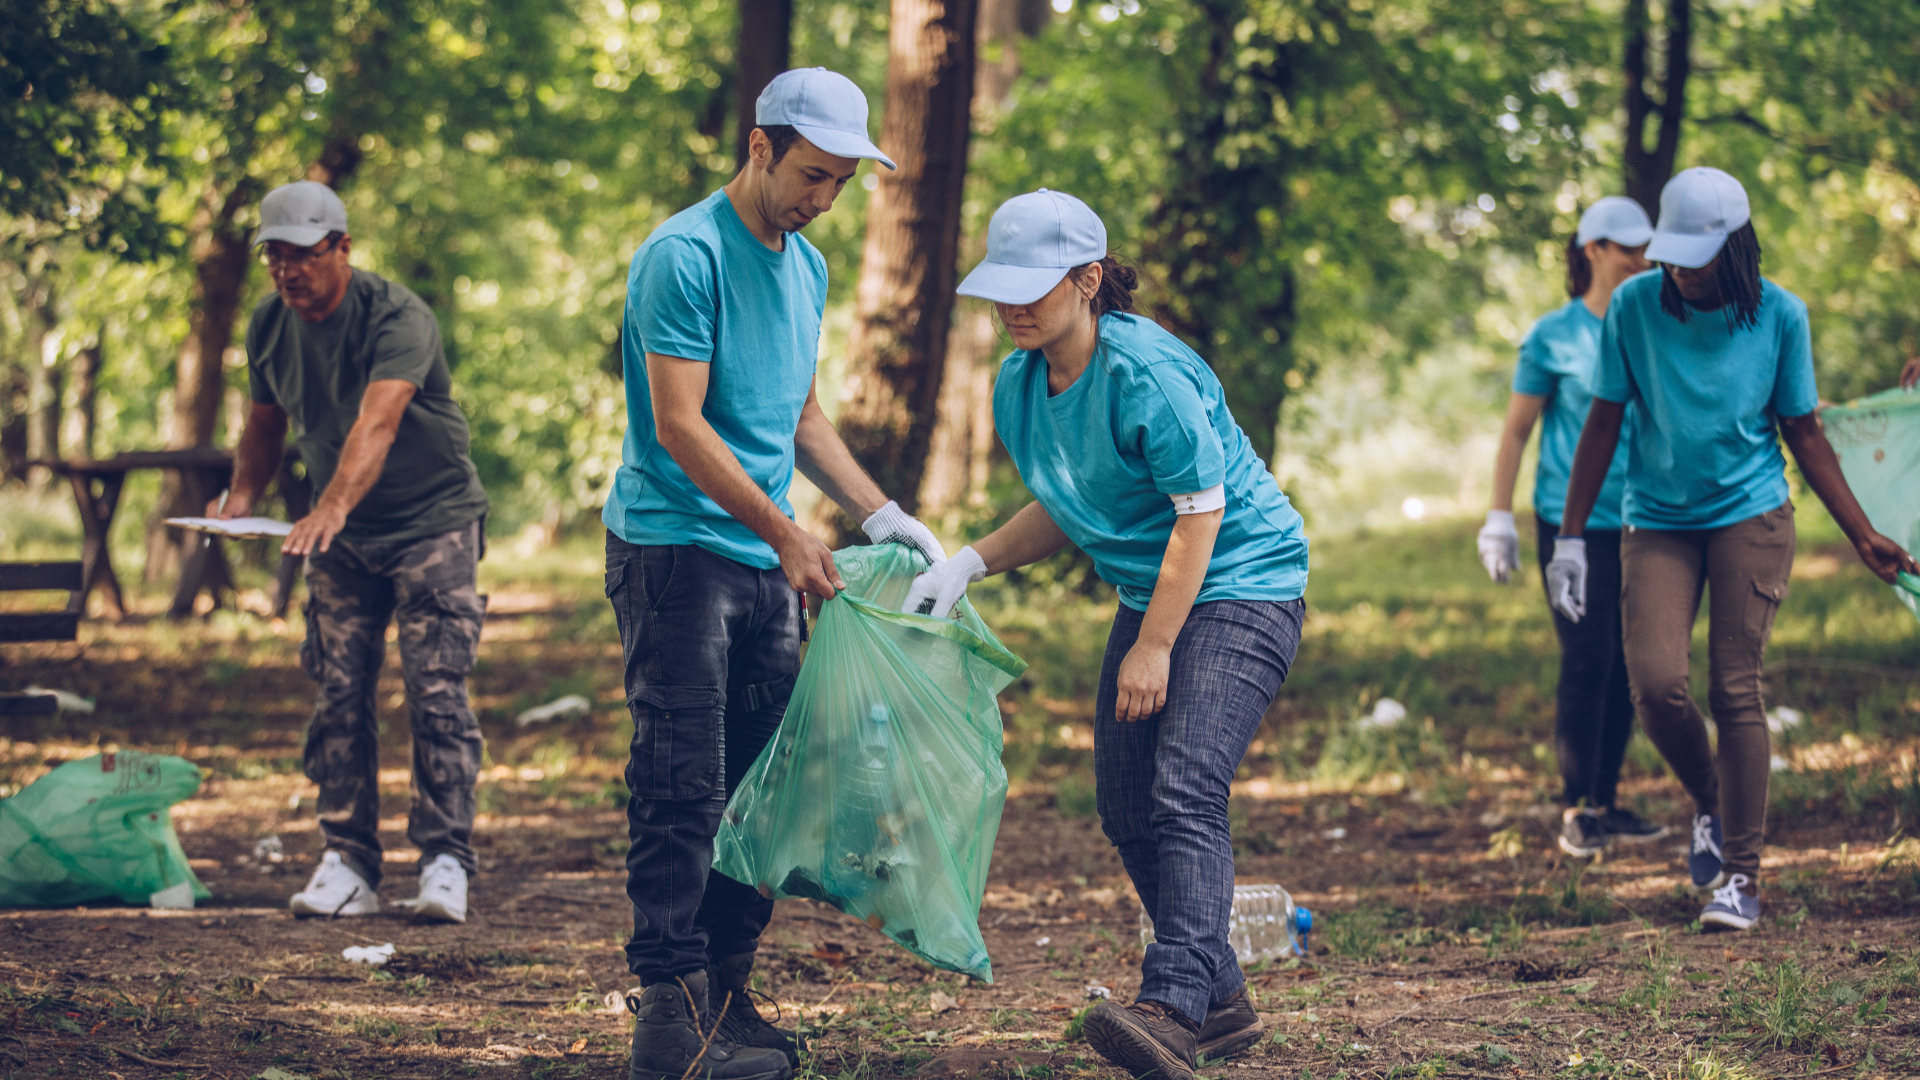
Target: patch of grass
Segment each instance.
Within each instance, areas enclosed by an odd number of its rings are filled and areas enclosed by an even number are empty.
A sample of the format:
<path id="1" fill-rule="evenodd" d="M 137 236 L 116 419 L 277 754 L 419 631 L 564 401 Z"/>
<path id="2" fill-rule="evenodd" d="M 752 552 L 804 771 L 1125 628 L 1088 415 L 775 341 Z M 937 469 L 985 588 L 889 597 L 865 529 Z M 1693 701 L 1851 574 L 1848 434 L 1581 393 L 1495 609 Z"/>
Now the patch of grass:
<path id="1" fill-rule="evenodd" d="M 1755 1075 L 1742 1063 L 1727 1060 L 1717 1051 L 1709 1051 L 1697 1056 L 1690 1054 L 1682 1065 L 1679 1075 L 1682 1080 L 1756 1080 Z"/>
<path id="2" fill-rule="evenodd" d="M 1377 957 L 1388 942 L 1386 930 L 1387 912 L 1378 906 L 1369 905 L 1327 915 L 1325 928 L 1316 931 L 1335 954 L 1353 959 L 1369 961 Z"/>
<path id="3" fill-rule="evenodd" d="M 1072 1042 L 1081 1041 L 1084 1037 L 1084 1024 L 1087 1017 L 1097 1005 L 1091 1004 L 1079 1010 L 1065 1025 L 1062 1036 L 1063 1041 Z"/>
<path id="4" fill-rule="evenodd" d="M 1634 985 L 1620 995 L 1619 1003 L 1623 1006 L 1658 1016 L 1679 988 L 1675 975 L 1678 969 L 1662 945 L 1649 940 L 1644 955 L 1634 964 L 1639 976 Z"/>
<path id="5" fill-rule="evenodd" d="M 1094 780 L 1080 772 L 1070 772 L 1054 784 L 1054 810 L 1065 818 L 1084 818 L 1093 816 L 1097 813 L 1096 792 Z"/>
<path id="6" fill-rule="evenodd" d="M 1721 993 L 1730 1023 L 1751 1030 L 1758 1045 L 1773 1049 L 1814 1049 L 1828 1041 L 1834 1030 L 1832 1014 L 1837 1007 L 1828 995 L 1822 995 L 1813 977 L 1793 958 L 1769 966 L 1747 965 L 1741 976 Z"/>

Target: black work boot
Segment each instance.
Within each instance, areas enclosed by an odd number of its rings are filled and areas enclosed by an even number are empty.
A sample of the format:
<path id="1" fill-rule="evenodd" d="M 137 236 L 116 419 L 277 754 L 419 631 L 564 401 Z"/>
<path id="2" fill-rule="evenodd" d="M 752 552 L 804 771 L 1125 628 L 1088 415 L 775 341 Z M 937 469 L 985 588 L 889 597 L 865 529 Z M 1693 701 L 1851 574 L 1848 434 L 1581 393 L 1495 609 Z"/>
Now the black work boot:
<path id="1" fill-rule="evenodd" d="M 646 988 L 639 997 L 628 996 L 627 1007 L 637 1015 L 628 1080 L 781 1080 L 786 1080 L 792 1073 L 786 1057 L 775 1051 L 737 1046 L 715 1031 L 709 1040 L 700 1021 L 706 1016 L 708 973 L 701 971 Z"/>
<path id="2" fill-rule="evenodd" d="M 753 951 L 716 959 L 708 971 L 711 1012 L 719 1017 L 721 1036 L 742 1047 L 758 1047 L 777 1051 L 785 1055 L 791 1065 L 798 1069 L 801 1042 L 795 1033 L 778 1028 L 764 1018 L 750 996 L 750 978 L 755 956 Z"/>
<path id="3" fill-rule="evenodd" d="M 1194 1080 L 1194 1070 L 1198 1025 L 1172 1006 L 1154 1000 L 1142 1000 L 1126 1007 L 1110 1001 L 1101 1002 L 1088 1014 L 1083 1026 L 1084 1037 L 1103 1057 L 1137 1077 L 1158 1080 Z"/>
<path id="4" fill-rule="evenodd" d="M 1241 1052 L 1256 1042 L 1264 1028 L 1244 987 L 1225 1001 L 1211 1005 L 1197 1036 L 1197 1054 L 1209 1061 L 1219 1061 Z"/>

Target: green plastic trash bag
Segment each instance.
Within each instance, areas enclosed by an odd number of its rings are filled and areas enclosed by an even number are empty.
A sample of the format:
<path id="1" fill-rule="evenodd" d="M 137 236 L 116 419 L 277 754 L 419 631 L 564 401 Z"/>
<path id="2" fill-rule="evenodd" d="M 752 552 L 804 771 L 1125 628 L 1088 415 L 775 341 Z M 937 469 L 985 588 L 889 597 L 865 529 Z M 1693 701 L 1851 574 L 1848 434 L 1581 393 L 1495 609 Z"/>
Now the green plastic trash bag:
<path id="1" fill-rule="evenodd" d="M 65 906 L 106 899 L 159 907 L 187 907 L 212 895 L 193 874 L 171 824 L 170 806 L 192 796 L 202 784 L 199 767 L 179 757 L 123 751 L 100 754 L 59 766 L 11 798 L 0 802 L 0 906 Z"/>
<path id="2" fill-rule="evenodd" d="M 947 619 L 898 613 L 913 577 L 927 566 L 923 556 L 902 545 L 845 548 L 833 557 L 847 588 L 823 606 L 782 724 L 733 795 L 717 837 L 715 869 L 772 897 L 811 897 L 860 918 L 929 963 L 992 982 L 989 958 L 977 923 L 1007 785 L 997 694 L 1025 669 L 963 600 Z"/>
<path id="3" fill-rule="evenodd" d="M 1874 528 L 1912 553 L 1920 550 L 1920 393 L 1894 389 L 1841 406 L 1824 409 L 1819 414 L 1824 429 L 1839 458 L 1844 475 Z M 1902 572 L 1895 595 L 1915 614 L 1920 616 L 1920 579 Z"/>

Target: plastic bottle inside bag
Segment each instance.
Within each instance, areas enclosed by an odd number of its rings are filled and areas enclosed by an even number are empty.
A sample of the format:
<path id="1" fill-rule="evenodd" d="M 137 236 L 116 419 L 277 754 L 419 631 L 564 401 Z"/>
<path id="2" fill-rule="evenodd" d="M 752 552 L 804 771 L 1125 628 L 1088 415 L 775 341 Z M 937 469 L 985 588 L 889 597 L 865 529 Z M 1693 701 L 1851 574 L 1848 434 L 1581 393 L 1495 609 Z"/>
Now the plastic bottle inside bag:
<path id="1" fill-rule="evenodd" d="M 827 868 L 829 892 L 846 899 L 860 899 L 891 882 L 897 870 L 905 864 L 906 852 L 901 842 L 906 818 L 894 787 L 899 773 L 890 713 L 884 704 L 872 705 L 866 723 L 861 726 L 859 766 L 843 778 L 831 830 L 832 854 Z"/>
<path id="2" fill-rule="evenodd" d="M 1312 915 L 1309 909 L 1296 906 L 1287 890 L 1276 884 L 1236 885 L 1228 929 L 1229 942 L 1242 965 L 1263 960 L 1307 955 L 1308 935 L 1312 927 Z M 1138 919 L 1143 946 L 1155 942 L 1154 921 L 1143 908 Z"/>

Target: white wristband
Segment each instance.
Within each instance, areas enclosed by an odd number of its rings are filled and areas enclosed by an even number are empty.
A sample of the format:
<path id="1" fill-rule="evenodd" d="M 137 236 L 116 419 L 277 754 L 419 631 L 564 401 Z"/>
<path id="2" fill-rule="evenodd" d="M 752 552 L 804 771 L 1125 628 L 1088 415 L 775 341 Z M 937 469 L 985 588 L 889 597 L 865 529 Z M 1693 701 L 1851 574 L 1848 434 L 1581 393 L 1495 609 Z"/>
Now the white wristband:
<path id="1" fill-rule="evenodd" d="M 1202 491 L 1168 496 L 1173 504 L 1177 516 L 1183 516 L 1204 513 L 1224 509 L 1226 502 L 1224 484 L 1219 484 Z"/>

